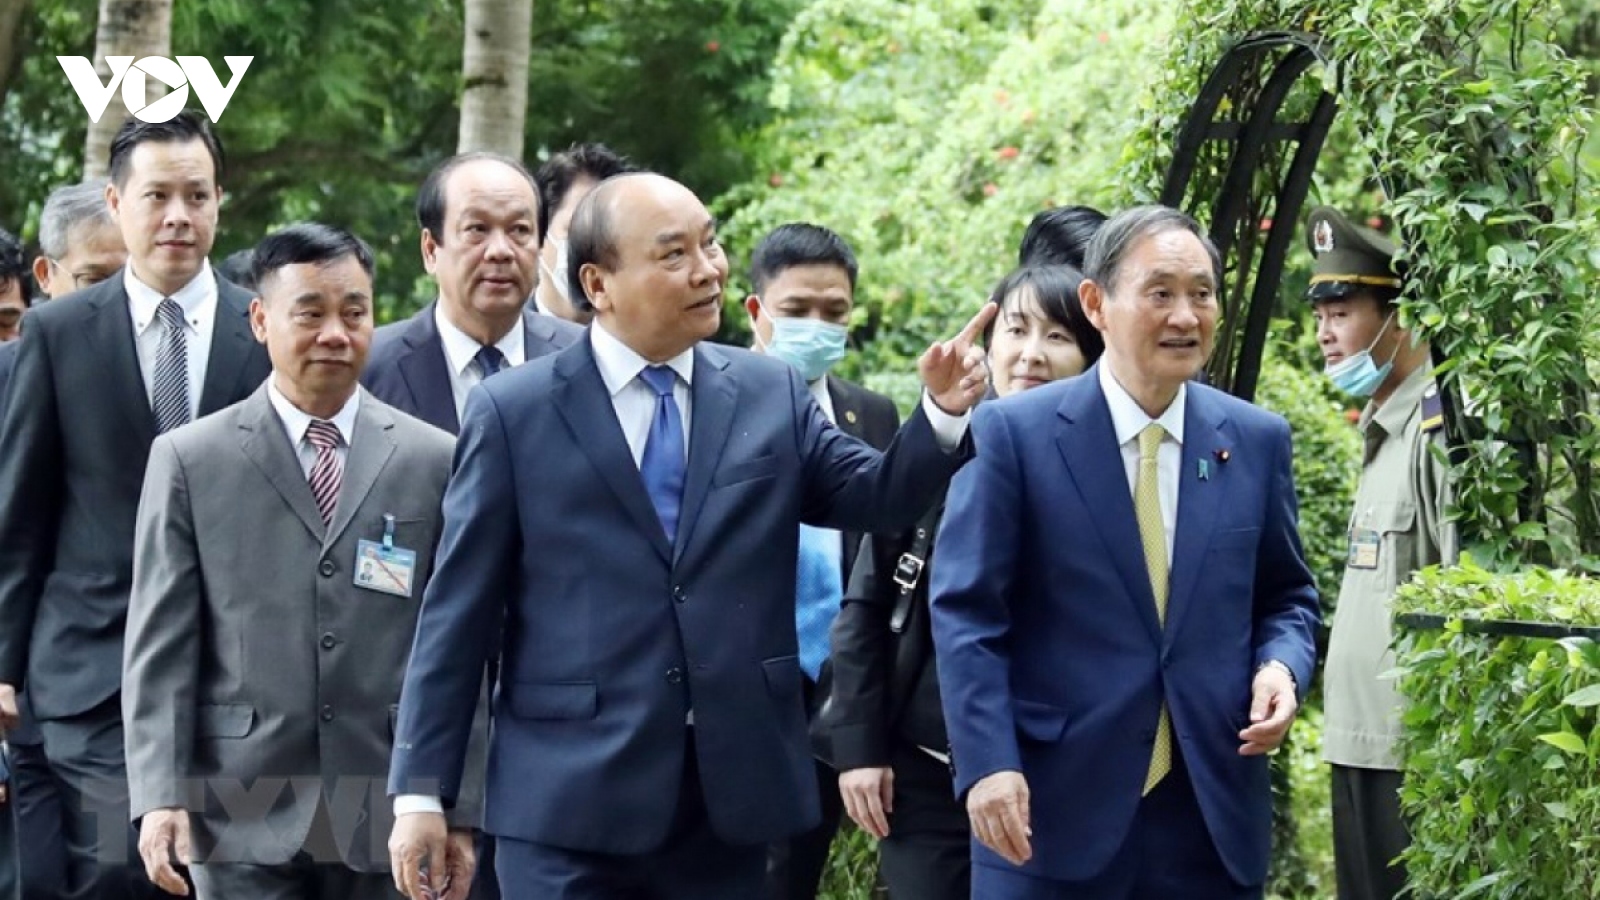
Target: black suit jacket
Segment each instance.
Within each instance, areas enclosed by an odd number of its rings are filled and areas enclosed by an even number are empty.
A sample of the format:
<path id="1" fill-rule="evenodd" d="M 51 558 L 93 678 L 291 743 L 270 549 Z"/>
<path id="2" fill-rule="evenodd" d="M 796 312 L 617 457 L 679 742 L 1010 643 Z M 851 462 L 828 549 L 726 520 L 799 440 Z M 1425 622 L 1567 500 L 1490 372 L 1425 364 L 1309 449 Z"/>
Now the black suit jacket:
<path id="1" fill-rule="evenodd" d="M 0 682 L 28 686 L 35 713 L 44 720 L 85 712 L 119 693 L 124 629 L 131 583 L 134 523 L 148 452 L 158 429 L 141 376 L 123 276 L 120 272 L 101 283 L 29 310 L 0 420 L 0 572 Z M 259 386 L 271 369 L 265 349 L 253 338 L 247 318 L 251 293 L 219 278 L 217 311 L 199 409 L 203 416 L 243 399 Z"/>
<path id="2" fill-rule="evenodd" d="M 828 375 L 826 384 L 833 405 L 836 424 L 841 430 L 880 451 L 886 450 L 901 424 L 895 404 L 888 397 L 851 382 Z M 842 582 L 847 584 L 859 549 L 862 534 L 847 531 L 844 536 Z"/>
<path id="3" fill-rule="evenodd" d="M 383 326 L 376 330 L 367 364 L 361 379 L 364 386 L 382 401 L 449 433 L 459 434 L 459 426 L 444 348 L 435 321 L 435 303 L 430 303 L 411 318 Z M 525 309 L 523 316 L 526 360 L 531 360 L 567 347 L 583 334 L 583 328 L 564 320 Z"/>

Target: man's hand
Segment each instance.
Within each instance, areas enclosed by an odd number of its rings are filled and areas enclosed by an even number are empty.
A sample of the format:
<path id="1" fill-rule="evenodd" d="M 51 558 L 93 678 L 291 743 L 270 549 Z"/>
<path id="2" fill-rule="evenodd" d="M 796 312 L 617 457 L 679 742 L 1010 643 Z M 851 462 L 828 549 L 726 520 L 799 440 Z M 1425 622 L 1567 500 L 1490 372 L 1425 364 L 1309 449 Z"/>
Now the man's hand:
<path id="1" fill-rule="evenodd" d="M 444 815 L 438 813 L 420 812 L 401 815 L 396 819 L 389 842 L 391 869 L 395 885 L 399 892 L 412 900 L 464 900 L 470 888 L 476 864 L 471 831 L 449 831 Z"/>
<path id="2" fill-rule="evenodd" d="M 1001 771 L 982 778 L 968 793 L 967 806 L 974 834 L 981 843 L 1014 865 L 1020 865 L 1031 859 L 1030 794 L 1024 775 L 1015 771 Z"/>
<path id="3" fill-rule="evenodd" d="M 934 344 L 918 360 L 919 374 L 934 403 L 944 412 L 957 416 L 964 414 L 980 400 L 987 390 L 988 377 L 984 349 L 976 343 L 983 330 L 998 314 L 998 305 L 988 302 L 954 339 Z"/>
<path id="4" fill-rule="evenodd" d="M 1260 668 L 1253 681 L 1250 715 L 1251 725 L 1240 732 L 1238 736 L 1243 743 L 1239 750 L 1240 755 L 1251 756 L 1265 754 L 1277 749 L 1285 739 L 1298 711 L 1298 702 L 1293 678 L 1279 665 L 1272 664 Z"/>
<path id="5" fill-rule="evenodd" d="M 0 732 L 8 731 L 16 727 L 20 720 L 20 714 L 15 686 L 7 683 L 0 683 Z"/>
<path id="6" fill-rule="evenodd" d="M 868 767 L 849 770 L 839 773 L 839 788 L 846 811 L 852 820 L 865 831 L 881 840 L 889 835 L 889 816 L 893 811 L 893 770 L 888 767 Z"/>
<path id="7" fill-rule="evenodd" d="M 186 882 L 173 864 L 174 860 L 186 866 L 191 863 L 191 825 L 188 811 L 181 808 L 165 808 L 151 811 L 142 816 L 138 848 L 149 880 L 167 893 L 185 897 L 189 892 Z"/>

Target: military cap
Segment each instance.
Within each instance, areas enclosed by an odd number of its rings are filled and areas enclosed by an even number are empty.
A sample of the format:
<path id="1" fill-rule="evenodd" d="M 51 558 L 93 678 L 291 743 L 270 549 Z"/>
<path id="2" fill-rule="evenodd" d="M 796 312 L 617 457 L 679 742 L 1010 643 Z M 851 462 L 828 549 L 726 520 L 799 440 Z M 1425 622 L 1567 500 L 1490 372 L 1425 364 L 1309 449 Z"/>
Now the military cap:
<path id="1" fill-rule="evenodd" d="M 1312 210 L 1307 221 L 1307 243 L 1315 258 L 1308 296 L 1313 301 L 1340 299 L 1364 289 L 1400 289 L 1403 282 L 1393 262 L 1396 248 L 1392 241 L 1372 229 L 1353 224 L 1334 208 L 1323 205 Z"/>

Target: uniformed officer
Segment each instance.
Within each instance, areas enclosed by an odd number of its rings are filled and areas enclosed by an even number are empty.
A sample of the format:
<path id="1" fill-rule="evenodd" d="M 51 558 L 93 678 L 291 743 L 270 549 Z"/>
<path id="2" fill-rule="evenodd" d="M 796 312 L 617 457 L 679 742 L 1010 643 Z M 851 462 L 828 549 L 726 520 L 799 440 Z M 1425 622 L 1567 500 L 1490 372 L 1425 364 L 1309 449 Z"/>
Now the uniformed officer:
<path id="1" fill-rule="evenodd" d="M 1341 900 L 1376 900 L 1396 897 L 1405 884 L 1405 867 L 1395 860 L 1410 842 L 1400 808 L 1401 763 L 1397 753 L 1402 704 L 1393 679 L 1383 675 L 1393 668 L 1391 602 L 1398 587 L 1425 565 L 1453 562 L 1459 550 L 1456 530 L 1443 516 L 1450 497 L 1448 471 L 1429 446 L 1444 443 L 1442 406 L 1433 377 L 1429 345 L 1399 321 L 1397 301 L 1404 281 L 1394 262 L 1395 245 L 1376 231 L 1352 224 L 1333 208 L 1321 207 L 1310 212 L 1307 231 L 1315 262 L 1309 293 L 1328 376 L 1341 391 L 1367 401 L 1358 423 L 1364 441 L 1361 473 L 1348 531 L 1348 556 L 1339 594 L 1325 670 L 1324 756 L 1332 767 L 1332 808 L 1338 893 Z"/>

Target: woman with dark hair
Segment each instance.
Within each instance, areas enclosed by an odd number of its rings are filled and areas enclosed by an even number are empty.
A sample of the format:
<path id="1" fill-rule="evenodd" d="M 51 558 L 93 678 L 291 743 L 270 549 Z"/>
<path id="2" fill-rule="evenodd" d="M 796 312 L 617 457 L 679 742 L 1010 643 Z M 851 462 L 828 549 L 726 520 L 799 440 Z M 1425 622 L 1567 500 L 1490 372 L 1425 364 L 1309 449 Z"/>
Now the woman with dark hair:
<path id="1" fill-rule="evenodd" d="M 927 604 L 928 565 L 943 505 L 942 501 L 912 531 L 899 536 L 865 536 L 831 636 L 832 698 L 824 714 L 846 811 L 859 826 L 880 839 L 880 870 L 892 900 L 967 900 L 970 894 L 970 833 L 967 812 L 953 794 Z M 1083 372 L 1102 355 L 1103 341 L 1077 300 L 1082 274 L 1068 266 L 1021 267 L 1001 280 L 988 300 L 1001 309 L 985 335 L 993 396 L 1001 398 Z"/>
<path id="2" fill-rule="evenodd" d="M 1032 266 L 1066 264 L 1082 270 L 1088 245 L 1101 225 L 1107 221 L 1108 216 L 1093 207 L 1078 205 L 1050 208 L 1038 214 L 1030 222 L 1019 246 L 1019 265 Z"/>

